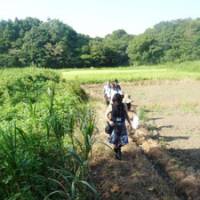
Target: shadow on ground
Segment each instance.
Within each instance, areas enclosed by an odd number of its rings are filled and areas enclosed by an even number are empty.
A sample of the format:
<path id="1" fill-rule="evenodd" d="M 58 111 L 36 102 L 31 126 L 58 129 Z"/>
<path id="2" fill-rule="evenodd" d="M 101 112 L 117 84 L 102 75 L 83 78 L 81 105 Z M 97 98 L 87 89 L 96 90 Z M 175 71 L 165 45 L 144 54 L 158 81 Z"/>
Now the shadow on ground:
<path id="1" fill-rule="evenodd" d="M 199 176 L 200 174 L 200 149 L 167 149 L 167 153 L 168 152 L 170 156 L 174 157 L 179 164 L 184 167 L 189 168 L 190 168 L 190 170 L 194 172 L 195 170 L 196 172 L 198 171 Z"/>
<path id="2" fill-rule="evenodd" d="M 181 136 L 173 136 L 175 137 L 171 136 L 158 136 L 158 139 L 164 142 L 173 142 L 171 141 L 182 139 L 180 140 L 185 140 L 189 139 L 189 137 Z"/>

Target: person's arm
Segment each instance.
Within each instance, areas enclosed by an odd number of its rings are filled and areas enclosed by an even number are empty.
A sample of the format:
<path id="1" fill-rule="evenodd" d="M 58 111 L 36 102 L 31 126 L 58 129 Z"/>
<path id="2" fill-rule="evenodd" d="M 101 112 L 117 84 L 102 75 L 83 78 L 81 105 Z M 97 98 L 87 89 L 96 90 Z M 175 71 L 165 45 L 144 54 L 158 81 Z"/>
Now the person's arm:
<path id="1" fill-rule="evenodd" d="M 106 86 L 104 86 L 103 89 L 104 97 L 106 94 Z"/>
<path id="2" fill-rule="evenodd" d="M 124 104 L 125 112 L 126 118 L 131 128 L 132 128 L 132 126 L 128 113 L 128 109 L 126 104 Z"/>
<path id="3" fill-rule="evenodd" d="M 106 120 L 111 126 L 115 124 L 114 123 L 110 118 L 110 115 L 112 111 L 112 108 L 110 104 L 107 109 L 105 114 Z"/>

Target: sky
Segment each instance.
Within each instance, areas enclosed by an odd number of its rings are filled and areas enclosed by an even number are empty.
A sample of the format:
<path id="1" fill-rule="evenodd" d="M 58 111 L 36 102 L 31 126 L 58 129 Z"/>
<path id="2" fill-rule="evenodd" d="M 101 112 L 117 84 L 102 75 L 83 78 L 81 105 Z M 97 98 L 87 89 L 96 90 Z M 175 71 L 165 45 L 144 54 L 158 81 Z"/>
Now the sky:
<path id="1" fill-rule="evenodd" d="M 0 0 L 0 20 L 14 19 L 16 18 L 23 19 L 27 17 L 35 17 L 45 21 L 49 18 L 54 19 L 58 19 L 74 28 L 77 32 L 95 37 L 98 36 L 103 37 L 115 30 L 119 29 L 123 29 L 130 34 L 138 34 L 143 32 L 148 28 L 152 27 L 161 21 L 166 21 L 183 18 L 196 18 L 200 17 L 200 0 Z"/>

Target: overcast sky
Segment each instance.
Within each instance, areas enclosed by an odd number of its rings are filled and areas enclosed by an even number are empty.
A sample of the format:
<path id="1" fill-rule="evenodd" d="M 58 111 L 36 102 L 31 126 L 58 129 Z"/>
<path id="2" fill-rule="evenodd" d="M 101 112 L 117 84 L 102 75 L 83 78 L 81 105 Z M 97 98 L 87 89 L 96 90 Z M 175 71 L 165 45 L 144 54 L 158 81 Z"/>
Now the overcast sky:
<path id="1" fill-rule="evenodd" d="M 38 18 L 45 21 L 47 18 L 58 19 L 74 28 L 77 32 L 93 36 L 104 36 L 114 30 L 123 29 L 132 34 L 142 33 L 146 29 L 161 21 L 183 18 L 195 18 L 200 17 L 200 0 L 0 0 L 0 19 L 12 19 L 17 18 L 21 19 L 29 16 Z"/>

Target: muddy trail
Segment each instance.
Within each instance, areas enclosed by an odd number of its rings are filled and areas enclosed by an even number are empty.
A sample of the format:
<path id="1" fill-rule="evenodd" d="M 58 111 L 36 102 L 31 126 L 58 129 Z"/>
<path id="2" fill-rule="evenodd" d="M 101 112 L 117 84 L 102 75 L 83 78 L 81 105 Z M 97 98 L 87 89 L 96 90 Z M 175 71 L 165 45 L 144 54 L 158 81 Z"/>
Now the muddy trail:
<path id="1" fill-rule="evenodd" d="M 149 156 L 146 155 L 142 149 L 135 140 L 133 133 L 129 133 L 129 144 L 122 148 L 122 160 L 120 161 L 115 159 L 112 147 L 107 141 L 107 136 L 104 131 L 105 123 L 105 113 L 106 107 L 102 98 L 102 94 L 96 91 L 96 86 L 94 85 L 92 86 L 85 86 L 92 100 L 94 107 L 96 111 L 96 116 L 98 132 L 96 133 L 95 138 L 96 141 L 93 147 L 91 164 L 91 171 L 92 177 L 96 185 L 97 189 L 100 194 L 101 199 L 106 200 L 176 200 L 183 200 L 187 199 L 184 193 L 177 194 L 175 183 L 165 172 L 159 164 Z M 145 132 L 144 128 L 140 129 Z"/>

